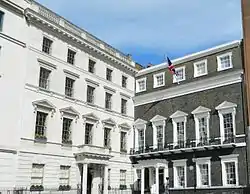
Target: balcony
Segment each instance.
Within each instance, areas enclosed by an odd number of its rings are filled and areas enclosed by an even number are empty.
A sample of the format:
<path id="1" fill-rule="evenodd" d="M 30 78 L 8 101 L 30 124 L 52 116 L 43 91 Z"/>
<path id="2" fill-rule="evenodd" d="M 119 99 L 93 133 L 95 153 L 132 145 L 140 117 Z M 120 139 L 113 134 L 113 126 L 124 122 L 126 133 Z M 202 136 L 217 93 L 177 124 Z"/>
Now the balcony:
<path id="1" fill-rule="evenodd" d="M 205 139 L 198 139 L 200 140 L 195 139 L 183 141 L 173 142 L 169 143 L 165 143 L 165 145 L 153 145 L 131 149 L 130 152 L 131 157 L 140 157 L 144 156 L 146 157 L 150 156 L 165 155 L 184 153 L 197 151 L 201 151 L 218 149 L 229 148 L 234 148 L 239 143 L 244 143 L 244 139 L 237 138 L 234 136 L 225 139 L 220 137 L 213 137 Z"/>
<path id="2" fill-rule="evenodd" d="M 81 153 L 88 153 L 95 154 L 110 155 L 110 151 L 109 148 L 96 146 L 87 144 L 82 145 L 78 146 L 78 152 Z"/>

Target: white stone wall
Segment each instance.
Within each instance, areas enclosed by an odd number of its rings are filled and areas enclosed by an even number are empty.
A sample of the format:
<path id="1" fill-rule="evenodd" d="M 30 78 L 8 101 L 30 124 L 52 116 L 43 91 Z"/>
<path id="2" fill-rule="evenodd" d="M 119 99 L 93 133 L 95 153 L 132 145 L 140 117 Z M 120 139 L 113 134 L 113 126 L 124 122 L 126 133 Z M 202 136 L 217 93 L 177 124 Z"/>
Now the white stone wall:
<path id="1" fill-rule="evenodd" d="M 4 17 L 2 29 L 0 32 L 0 90 L 1 88 L 0 97 L 0 105 L 1 109 L 0 114 L 1 121 L 0 138 L 0 190 L 15 187 L 16 161 L 16 153 L 19 146 L 19 137 L 22 111 L 21 107 L 23 96 L 23 91 L 25 74 L 26 60 L 25 62 L 26 51 L 25 47 L 26 33 L 27 28 L 26 27 L 25 21 L 22 15 L 17 14 L 18 10 L 7 4 L 5 5 L 0 1 L 0 11 L 4 12 Z"/>
<path id="2" fill-rule="evenodd" d="M 134 79 L 131 73 L 123 71 L 106 59 L 96 57 L 94 53 L 88 54 L 80 48 L 76 47 L 74 43 L 60 39 L 44 29 L 36 27 L 32 24 L 27 25 L 25 18 L 21 15 L 8 11 L 0 5 L 0 9 L 5 13 L 3 25 L 3 31 L 0 35 L 0 88 L 5 92 L 1 92 L 1 97 L 0 106 L 2 110 L 0 114 L 2 129 L 0 133 L 0 188 L 23 187 L 31 187 L 31 179 L 32 163 L 41 163 L 45 164 L 44 178 L 44 188 L 58 188 L 59 182 L 60 165 L 71 165 L 70 178 L 71 187 L 75 189 L 80 180 L 80 173 L 73 154 L 78 151 L 77 146 L 84 144 L 84 122 L 81 116 L 89 113 L 93 113 L 98 117 L 100 122 L 94 130 L 94 140 L 93 144 L 97 146 L 103 146 L 103 126 L 101 121 L 110 118 L 116 122 L 116 127 L 111 133 L 112 158 L 109 167 L 111 170 L 111 186 L 119 188 L 120 170 L 127 170 L 127 186 L 133 183 L 132 165 L 127 155 L 120 153 L 120 130 L 117 125 L 125 123 L 129 124 L 131 128 L 127 138 L 127 147 L 128 153 L 133 144 L 133 137 L 132 128 L 134 115 L 132 98 L 128 99 L 127 117 L 121 115 L 121 93 L 131 97 L 134 95 Z M 47 144 L 34 143 L 34 139 L 36 115 L 32 102 L 45 99 L 52 103 L 55 107 L 56 111 L 52 117 L 48 116 L 47 135 Z M 73 144 L 71 148 L 61 146 L 62 127 L 62 121 L 59 109 L 68 107 L 72 107 L 80 113 L 79 119 L 73 124 L 72 133 L 72 138 Z M 40 65 L 38 59 L 45 61 L 52 64 L 57 67 L 52 72 L 50 79 L 50 92 L 46 92 L 38 89 Z M 75 83 L 74 94 L 75 100 L 66 99 L 64 95 L 65 77 L 64 69 L 80 75 Z M 95 101 L 96 107 L 90 106 L 86 104 L 87 90 L 87 85 L 85 77 L 99 83 L 99 87 L 96 88 L 95 95 L 96 99 Z M 104 109 L 105 103 L 105 91 L 104 86 L 108 86 L 116 91 L 112 99 L 112 113 Z M 41 52 L 42 46 L 43 35 L 45 35 L 53 39 L 52 55 L 48 55 Z M 71 65 L 66 62 L 68 47 L 77 51 L 75 65 Z M 96 60 L 96 71 L 94 75 L 88 72 L 88 59 L 90 57 Z M 106 80 L 106 67 L 113 69 L 113 78 L 112 82 Z M 121 87 L 122 81 L 122 75 L 128 76 L 128 85 L 127 89 Z M 29 6 L 26 1 L 19 0 L 18 4 L 22 7 Z M 8 40 L 7 35 L 12 37 L 13 41 Z M 5 153 L 9 149 L 12 153 Z"/>

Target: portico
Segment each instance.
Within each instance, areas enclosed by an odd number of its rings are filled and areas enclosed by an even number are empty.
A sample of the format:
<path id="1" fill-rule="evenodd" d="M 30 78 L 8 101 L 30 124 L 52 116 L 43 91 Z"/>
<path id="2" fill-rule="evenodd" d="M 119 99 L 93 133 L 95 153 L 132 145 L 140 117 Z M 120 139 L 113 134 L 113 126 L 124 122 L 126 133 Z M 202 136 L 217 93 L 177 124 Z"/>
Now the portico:
<path id="1" fill-rule="evenodd" d="M 80 147 L 79 148 L 79 153 L 75 154 L 77 163 L 81 173 L 82 194 L 92 194 L 99 193 L 108 194 L 108 173 L 109 159 L 113 157 L 110 154 L 108 149 L 91 145 L 84 145 Z"/>
<path id="2" fill-rule="evenodd" d="M 166 160 L 162 159 L 150 159 L 146 160 L 141 160 L 136 164 L 134 164 L 136 181 L 135 179 L 134 182 L 138 182 L 139 180 L 139 184 L 137 184 L 137 187 L 141 187 L 136 189 L 141 191 L 141 194 L 144 194 L 145 190 L 145 187 L 148 186 L 150 189 L 150 193 L 153 194 L 159 194 L 160 190 L 160 186 L 162 186 L 166 184 L 166 177 L 168 177 L 168 163 Z M 148 178 L 149 182 L 147 183 L 148 185 L 145 185 L 145 177 Z M 145 170 L 148 170 L 147 177 L 146 176 Z"/>

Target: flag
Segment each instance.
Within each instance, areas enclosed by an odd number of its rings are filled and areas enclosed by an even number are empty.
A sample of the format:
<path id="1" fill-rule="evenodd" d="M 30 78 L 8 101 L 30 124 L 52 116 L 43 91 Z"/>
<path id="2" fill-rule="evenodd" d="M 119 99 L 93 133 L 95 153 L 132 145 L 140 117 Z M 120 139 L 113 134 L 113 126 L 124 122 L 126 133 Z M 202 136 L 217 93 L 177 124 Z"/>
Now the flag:
<path id="1" fill-rule="evenodd" d="M 170 59 L 168 58 L 170 57 L 167 57 L 168 69 L 172 74 L 176 74 L 175 68 Z"/>
<path id="2" fill-rule="evenodd" d="M 167 58 L 165 57 L 167 61 L 168 66 L 168 70 L 169 70 L 171 74 L 173 74 L 177 82 L 177 84 L 180 84 L 178 80 L 178 76 L 177 78 L 178 75 L 176 71 L 174 66 L 168 56 Z"/>

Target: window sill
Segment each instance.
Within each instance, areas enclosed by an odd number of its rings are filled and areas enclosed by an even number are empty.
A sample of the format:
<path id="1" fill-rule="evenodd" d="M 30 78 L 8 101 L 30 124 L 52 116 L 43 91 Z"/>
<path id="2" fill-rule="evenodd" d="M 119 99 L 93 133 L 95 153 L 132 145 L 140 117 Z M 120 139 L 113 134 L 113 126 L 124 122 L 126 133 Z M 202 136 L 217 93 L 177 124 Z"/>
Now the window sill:
<path id="1" fill-rule="evenodd" d="M 43 87 L 38 87 L 38 90 L 49 93 L 51 93 L 53 92 L 48 89 L 42 88 Z"/>
<path id="2" fill-rule="evenodd" d="M 109 112 L 113 112 L 114 111 L 108 108 L 105 108 L 105 110 Z"/>
<path id="3" fill-rule="evenodd" d="M 69 185 L 60 185 L 58 190 L 61 191 L 67 191 L 71 190 L 71 186 Z"/>
<path id="4" fill-rule="evenodd" d="M 35 143 L 39 143 L 46 144 L 47 142 L 47 138 L 46 137 L 42 137 L 40 138 L 35 138 L 34 141 Z"/>
<path id="5" fill-rule="evenodd" d="M 41 185 L 33 185 L 30 187 L 30 191 L 44 191 L 44 187 Z"/>
<path id="6" fill-rule="evenodd" d="M 62 146 L 68 147 L 72 147 L 72 140 L 63 140 L 62 142 Z"/>
<path id="7" fill-rule="evenodd" d="M 87 102 L 87 105 L 94 107 L 95 107 L 97 106 L 93 103 L 89 102 Z"/>

